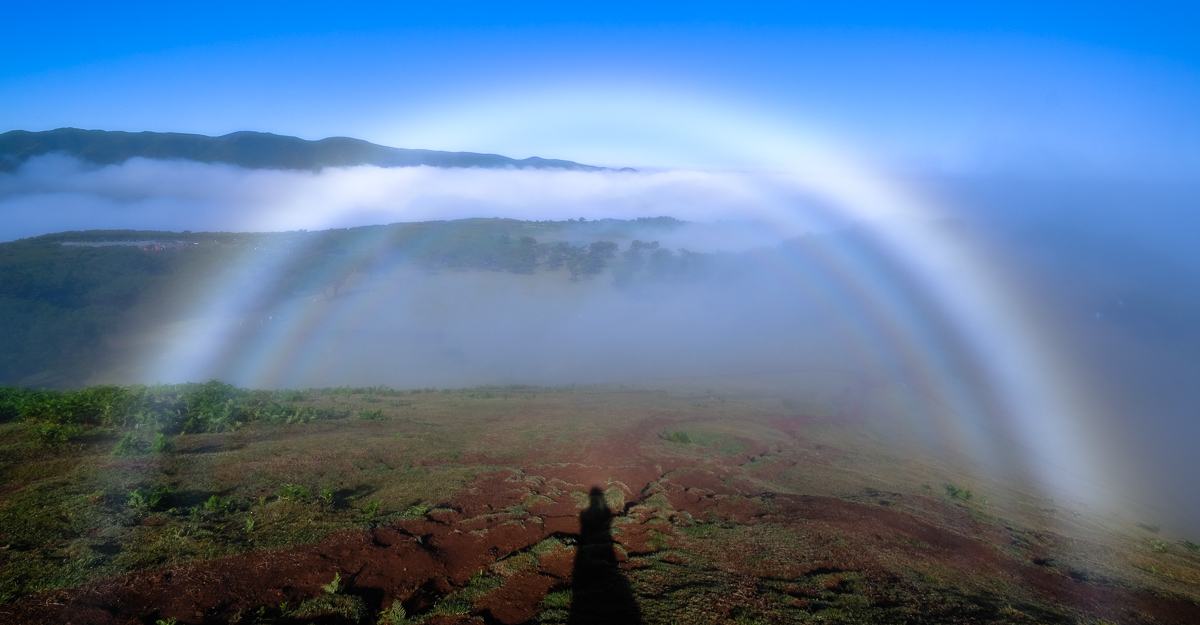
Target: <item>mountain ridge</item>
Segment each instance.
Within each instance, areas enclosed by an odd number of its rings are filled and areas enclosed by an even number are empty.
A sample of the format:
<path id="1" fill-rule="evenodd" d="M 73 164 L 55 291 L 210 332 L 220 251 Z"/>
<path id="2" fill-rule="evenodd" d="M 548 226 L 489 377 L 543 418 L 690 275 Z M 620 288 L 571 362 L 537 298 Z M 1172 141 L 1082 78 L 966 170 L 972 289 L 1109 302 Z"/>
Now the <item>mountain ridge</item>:
<path id="1" fill-rule="evenodd" d="M 0 172 L 13 172 L 31 158 L 52 153 L 63 153 L 97 165 L 119 164 L 136 157 L 164 160 L 186 160 L 204 163 L 223 163 L 253 169 L 318 170 L 328 167 L 371 165 L 382 167 L 410 167 L 423 165 L 446 168 L 463 167 L 537 169 L 560 169 L 576 171 L 599 171 L 605 169 L 565 160 L 534 157 L 519 159 L 493 154 L 388 147 L 349 137 L 331 137 L 318 140 L 307 140 L 292 136 L 252 131 L 239 131 L 216 137 L 189 133 L 133 132 L 61 128 L 47 131 L 11 130 L 0 135 Z"/>

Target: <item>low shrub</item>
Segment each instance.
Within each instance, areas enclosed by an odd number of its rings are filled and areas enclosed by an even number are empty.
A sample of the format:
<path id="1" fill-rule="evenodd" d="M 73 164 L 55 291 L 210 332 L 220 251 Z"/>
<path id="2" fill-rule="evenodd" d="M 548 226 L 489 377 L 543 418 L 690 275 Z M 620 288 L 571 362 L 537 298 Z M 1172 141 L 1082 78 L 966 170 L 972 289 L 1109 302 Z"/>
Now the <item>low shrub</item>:
<path id="1" fill-rule="evenodd" d="M 163 433 L 158 433 L 149 448 L 150 452 L 158 454 L 170 454 L 174 449 L 174 445 L 172 440 Z"/>
<path id="2" fill-rule="evenodd" d="M 543 604 L 550 609 L 566 609 L 570 607 L 574 595 L 571 589 L 550 592 L 543 598 Z"/>
<path id="3" fill-rule="evenodd" d="M 663 439 L 668 440 L 666 441 L 682 444 L 691 444 L 692 441 L 689 435 L 683 431 L 672 431 L 670 432 L 665 432 L 661 435 Z"/>
<path id="4" fill-rule="evenodd" d="M 130 431 L 119 441 L 111 453 L 112 456 L 121 457 L 126 457 L 140 455 L 146 452 L 147 447 L 146 443 L 137 437 Z"/>
<path id="5" fill-rule="evenodd" d="M 343 588 L 344 583 L 340 577 L 340 573 L 335 572 L 335 578 L 328 584 L 321 587 L 329 594 L 339 594 Z"/>
<path id="6" fill-rule="evenodd" d="M 35 437 L 42 446 L 53 448 L 58 447 L 81 435 L 84 430 L 82 426 L 75 424 L 63 424 L 51 422 L 33 423 L 29 428 L 30 433 Z"/>
<path id="7" fill-rule="evenodd" d="M 462 616 L 469 615 L 474 607 L 474 603 L 465 597 L 458 595 L 451 595 L 438 602 L 431 611 L 433 615 L 452 616 Z"/>
<path id="8" fill-rule="evenodd" d="M 127 500 L 127 504 L 132 507 L 142 509 L 156 509 L 163 505 L 173 492 L 168 486 L 160 486 L 152 490 L 145 487 L 139 487 L 130 493 Z"/>
<path id="9" fill-rule="evenodd" d="M 973 494 L 968 488 L 960 488 L 951 483 L 946 482 L 944 485 L 947 495 L 953 498 L 965 501 L 971 501 L 973 498 Z"/>
<path id="10" fill-rule="evenodd" d="M 382 410 L 377 409 L 375 410 L 369 410 L 365 409 L 359 411 L 358 416 L 360 420 L 376 421 L 385 419 L 386 418 Z"/>
<path id="11" fill-rule="evenodd" d="M 429 506 L 419 504 L 415 504 L 408 507 L 402 514 L 402 519 L 410 520 L 424 518 L 430 509 Z"/>
<path id="12" fill-rule="evenodd" d="M 207 511 L 219 513 L 226 513 L 233 507 L 232 502 L 219 496 L 214 494 L 204 503 L 204 509 Z"/>
<path id="13" fill-rule="evenodd" d="M 280 486 L 275 493 L 278 498 L 284 500 L 290 500 L 303 501 L 311 497 L 311 491 L 305 487 L 297 485 L 285 483 Z"/>
<path id="14" fill-rule="evenodd" d="M 390 607 L 380 612 L 378 616 L 377 625 L 405 625 L 408 621 L 408 614 L 400 601 L 394 601 Z"/>

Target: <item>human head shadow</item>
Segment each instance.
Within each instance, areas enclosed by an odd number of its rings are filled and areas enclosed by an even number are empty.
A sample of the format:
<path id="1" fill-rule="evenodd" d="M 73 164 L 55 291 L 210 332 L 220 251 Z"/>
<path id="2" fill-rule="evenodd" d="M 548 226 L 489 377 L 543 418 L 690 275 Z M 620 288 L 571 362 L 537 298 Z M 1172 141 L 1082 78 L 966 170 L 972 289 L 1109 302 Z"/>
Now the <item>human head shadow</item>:
<path id="1" fill-rule="evenodd" d="M 580 514 L 581 526 L 574 564 L 572 580 L 572 598 L 568 625 L 608 624 L 613 625 L 643 624 L 641 613 L 629 584 L 619 568 L 614 552 L 611 528 L 613 515 L 609 509 L 603 492 L 595 486 L 590 493 L 590 506 Z"/>

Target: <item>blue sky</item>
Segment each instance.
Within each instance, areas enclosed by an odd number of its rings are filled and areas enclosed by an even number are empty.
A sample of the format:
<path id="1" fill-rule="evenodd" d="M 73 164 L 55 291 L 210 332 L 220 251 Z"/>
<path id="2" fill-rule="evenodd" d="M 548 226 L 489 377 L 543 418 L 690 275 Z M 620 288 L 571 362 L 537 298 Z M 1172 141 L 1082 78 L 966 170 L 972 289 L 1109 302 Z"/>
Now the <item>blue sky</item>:
<path id="1" fill-rule="evenodd" d="M 698 3 L 571 5 L 560 3 L 458 3 L 451 10 L 401 3 L 288 3 L 125 3 L 118 8 L 66 3 L 10 8 L 0 51 L 0 115 L 7 129 L 41 130 L 64 126 L 219 134 L 247 128 L 312 138 L 346 134 L 389 145 L 567 158 L 607 165 L 721 167 L 743 165 L 756 144 L 714 137 L 762 132 L 833 145 L 888 167 L 917 171 L 1050 173 L 1187 179 L 1200 170 L 1200 42 L 1196 10 L 1177 4 L 1130 3 L 1123 7 L 1072 3 L 971 10 L 960 3 L 797 5 L 790 9 Z"/>

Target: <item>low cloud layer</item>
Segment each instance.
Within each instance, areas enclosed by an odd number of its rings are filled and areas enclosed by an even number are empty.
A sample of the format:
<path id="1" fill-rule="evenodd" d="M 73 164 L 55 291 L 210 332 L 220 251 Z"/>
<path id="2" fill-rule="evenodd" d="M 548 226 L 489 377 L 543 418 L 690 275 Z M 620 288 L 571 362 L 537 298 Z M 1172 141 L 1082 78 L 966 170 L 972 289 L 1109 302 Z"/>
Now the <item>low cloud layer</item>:
<path id="1" fill-rule="evenodd" d="M 52 155 L 32 159 L 14 174 L 0 175 L 0 214 L 5 215 L 0 241 L 70 230 L 101 229 L 151 229 L 207 231 L 263 231 L 312 230 L 383 223 L 493 216 L 523 219 L 626 218 L 665 215 L 696 221 L 755 219 L 786 208 L 796 229 L 820 226 L 819 210 L 803 211 L 817 204 L 796 187 L 765 181 L 763 177 L 739 173 L 683 171 L 647 172 L 472 169 L 351 167 L 319 171 L 249 170 L 229 165 L 134 158 L 120 165 L 98 167 L 64 156 Z"/>

